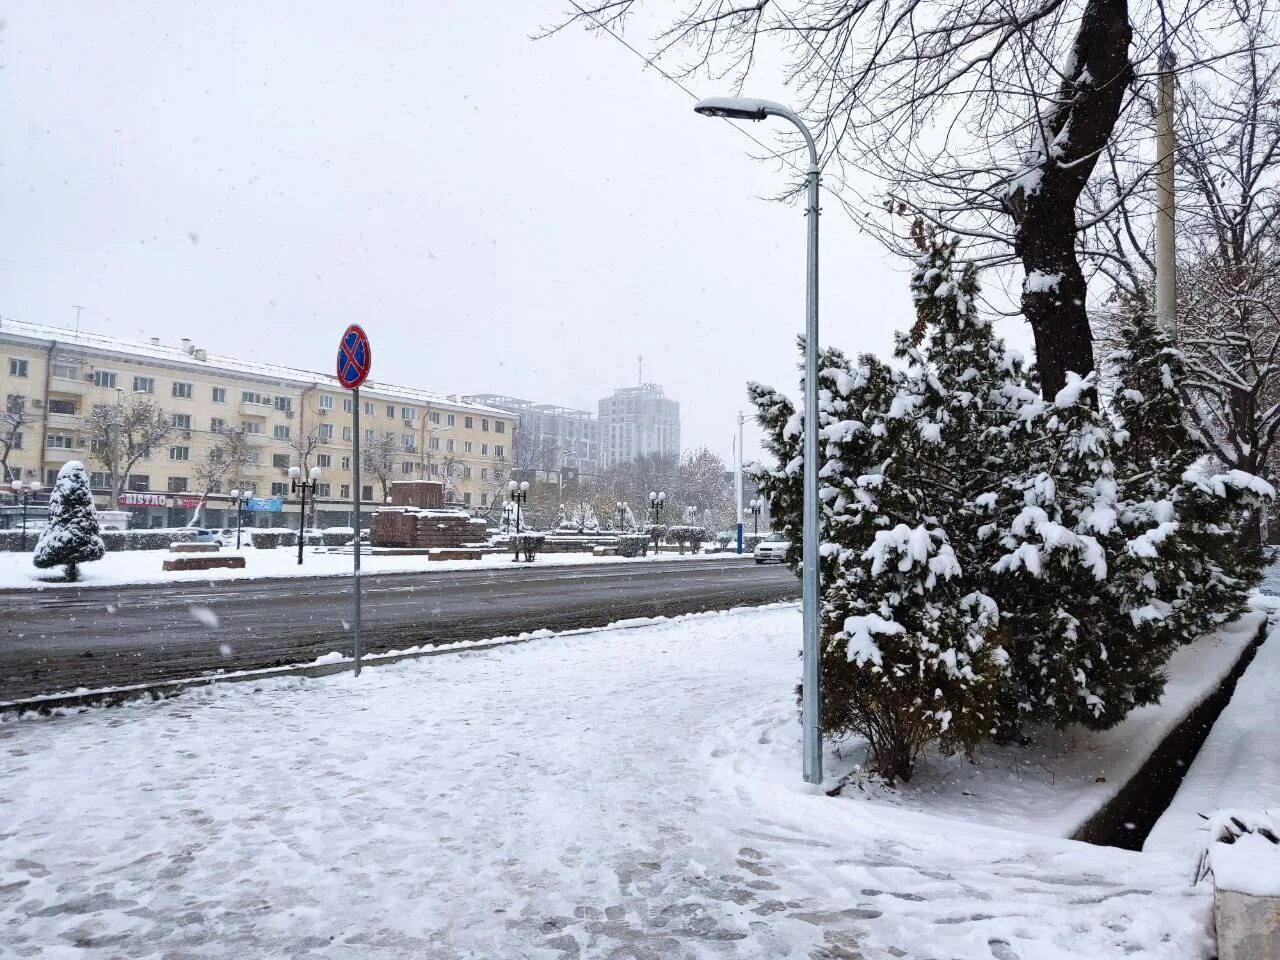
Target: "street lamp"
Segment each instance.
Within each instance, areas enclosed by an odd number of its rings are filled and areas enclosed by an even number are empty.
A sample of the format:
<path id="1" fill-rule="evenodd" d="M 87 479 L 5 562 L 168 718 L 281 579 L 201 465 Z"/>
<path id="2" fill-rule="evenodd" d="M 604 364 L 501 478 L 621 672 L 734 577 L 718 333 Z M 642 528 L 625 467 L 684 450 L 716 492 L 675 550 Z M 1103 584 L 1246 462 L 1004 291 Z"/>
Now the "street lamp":
<path id="1" fill-rule="evenodd" d="M 665 508 L 666 496 L 666 492 L 661 492 L 651 491 L 649 495 L 650 508 L 653 515 L 653 528 L 654 550 L 656 555 L 658 550 L 659 540 L 659 533 L 657 528 L 660 514 Z"/>
<path id="2" fill-rule="evenodd" d="M 28 511 L 28 507 L 33 497 L 43 489 L 42 485 L 38 482 L 25 483 L 20 480 L 15 480 L 9 485 L 15 500 L 20 500 L 22 505 L 20 547 L 20 552 L 25 551 L 25 542 Z"/>
<path id="3" fill-rule="evenodd" d="M 620 533 L 625 532 L 624 528 L 625 518 L 625 510 L 626 506 L 624 502 L 618 501 L 616 504 L 616 508 L 618 516 L 618 529 Z"/>
<path id="4" fill-rule="evenodd" d="M 529 481 L 517 481 L 513 479 L 508 484 L 508 491 L 510 503 L 514 505 L 515 533 L 516 538 L 513 562 L 518 562 L 520 558 L 519 536 L 521 531 L 521 506 L 527 499 L 529 488 Z"/>
<path id="5" fill-rule="evenodd" d="M 793 124 L 802 136 L 808 149 L 809 165 L 806 171 L 807 187 L 807 262 L 803 438 L 804 444 L 803 473 L 802 575 L 803 646 L 802 697 L 803 739 L 803 773 L 805 781 L 815 784 L 822 783 L 822 750 L 820 714 L 819 605 L 820 590 L 818 562 L 819 513 L 817 444 L 818 440 L 818 352 L 819 208 L 818 197 L 820 170 L 817 151 L 812 135 L 801 119 L 787 107 L 770 101 L 747 98 L 704 98 L 693 108 L 701 115 L 728 119 L 760 121 L 769 116 L 779 117 Z"/>
<path id="6" fill-rule="evenodd" d="M 289 476 L 291 480 L 291 492 L 300 493 L 300 514 L 298 538 L 298 555 L 297 562 L 300 566 L 303 562 L 303 550 L 305 538 L 306 510 L 307 494 L 311 493 L 313 500 L 317 490 L 321 470 L 318 466 L 310 468 L 306 480 L 301 479 L 302 475 L 300 467 L 295 465 L 289 468 Z"/>
<path id="7" fill-rule="evenodd" d="M 236 537 L 236 548 L 238 551 L 241 547 L 242 516 L 244 504 L 252 497 L 252 492 L 247 489 L 233 489 L 228 493 L 235 505 L 237 518 Z"/>
<path id="8" fill-rule="evenodd" d="M 749 509 L 753 517 L 753 534 L 758 536 L 759 530 L 758 531 L 759 520 L 763 507 L 763 499 L 752 499 L 749 503 Z"/>

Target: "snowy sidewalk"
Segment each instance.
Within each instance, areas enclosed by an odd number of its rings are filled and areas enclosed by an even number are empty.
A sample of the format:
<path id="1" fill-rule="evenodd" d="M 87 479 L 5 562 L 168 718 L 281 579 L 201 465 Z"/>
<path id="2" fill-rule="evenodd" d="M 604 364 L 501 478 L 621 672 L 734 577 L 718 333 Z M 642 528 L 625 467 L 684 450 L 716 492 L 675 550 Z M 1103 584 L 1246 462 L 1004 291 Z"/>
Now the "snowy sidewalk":
<path id="1" fill-rule="evenodd" d="M 798 725 L 777 726 L 772 719 L 793 710 L 800 614 L 792 607 L 704 616 L 400 664 L 350 676 L 215 687 L 161 703 L 0 724 L 0 957 L 431 958 L 890 957 L 1022 960 L 1208 957 L 1208 897 L 1189 888 L 1177 860 L 1030 836 L 807 793 L 798 781 Z"/>

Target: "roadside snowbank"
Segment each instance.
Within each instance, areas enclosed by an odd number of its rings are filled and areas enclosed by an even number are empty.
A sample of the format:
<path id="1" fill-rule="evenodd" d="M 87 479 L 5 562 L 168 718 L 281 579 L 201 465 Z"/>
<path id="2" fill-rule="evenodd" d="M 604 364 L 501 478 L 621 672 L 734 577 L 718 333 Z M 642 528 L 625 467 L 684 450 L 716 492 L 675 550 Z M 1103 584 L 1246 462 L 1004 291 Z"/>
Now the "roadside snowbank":
<path id="1" fill-rule="evenodd" d="M 352 678 L 286 679 L 203 688 L 175 700 L 0 724 L 6 775 L 0 779 L 5 843 L 0 846 L 0 928 L 15 953 L 216 958 L 318 954 L 334 958 L 500 957 L 915 957 L 1202 960 L 1210 955 L 1208 894 L 1188 887 L 1177 861 L 944 819 L 908 809 L 833 800 L 799 782 L 800 738 L 794 712 L 800 616 L 792 607 L 709 615 L 400 663 Z"/>

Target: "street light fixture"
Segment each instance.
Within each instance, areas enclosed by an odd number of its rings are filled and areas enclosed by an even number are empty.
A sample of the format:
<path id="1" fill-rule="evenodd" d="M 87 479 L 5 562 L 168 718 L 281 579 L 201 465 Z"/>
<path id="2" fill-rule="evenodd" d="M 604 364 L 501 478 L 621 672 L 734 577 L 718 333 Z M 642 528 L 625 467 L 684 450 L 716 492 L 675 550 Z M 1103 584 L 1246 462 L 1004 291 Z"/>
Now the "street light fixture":
<path id="1" fill-rule="evenodd" d="M 321 475 L 321 468 L 316 466 L 309 469 L 306 480 L 302 479 L 301 468 L 296 465 L 289 468 L 288 472 L 291 482 L 291 492 L 300 493 L 300 515 L 298 537 L 298 553 L 297 562 L 300 566 L 303 562 L 303 550 L 305 538 L 306 508 L 308 492 L 314 499 L 318 486 L 318 482 Z"/>
<path id="2" fill-rule="evenodd" d="M 618 516 L 618 529 L 620 533 L 624 532 L 625 514 L 626 504 L 619 500 L 616 504 L 616 508 Z"/>
<path id="3" fill-rule="evenodd" d="M 28 507 L 33 497 L 43 489 L 42 484 L 35 482 L 25 483 L 20 480 L 14 480 L 10 485 L 11 492 L 15 499 L 22 503 L 20 545 L 19 551 L 24 553 L 26 535 Z"/>
<path id="4" fill-rule="evenodd" d="M 759 530 L 759 520 L 763 507 L 763 499 L 752 499 L 749 503 L 749 509 L 753 518 L 753 534 L 758 536 Z"/>
<path id="5" fill-rule="evenodd" d="M 654 547 L 655 555 L 658 551 L 659 539 L 658 524 L 660 513 L 664 510 L 667 497 L 666 492 L 651 491 L 649 495 L 650 508 L 653 515 L 653 531 Z"/>
<path id="6" fill-rule="evenodd" d="M 822 783 L 822 751 L 819 688 L 820 679 L 819 610 L 820 588 L 818 562 L 819 533 L 818 460 L 818 372 L 819 188 L 820 170 L 815 142 L 805 123 L 788 107 L 774 102 L 749 98 L 706 98 L 695 105 L 695 111 L 701 115 L 728 119 L 761 121 L 770 116 L 777 116 L 793 124 L 803 137 L 808 151 L 806 218 L 807 222 L 807 262 L 803 442 L 802 604 L 803 618 L 802 722 L 803 728 L 803 773 L 805 781 L 815 784 Z"/>
<path id="7" fill-rule="evenodd" d="M 510 503 L 514 505 L 515 533 L 516 538 L 513 562 L 518 562 L 520 558 L 519 538 L 521 530 L 521 506 L 527 499 L 529 488 L 529 481 L 517 481 L 513 479 L 508 484 L 508 491 Z"/>
<path id="8" fill-rule="evenodd" d="M 244 504 L 252 497 L 252 492 L 247 489 L 233 489 L 228 493 L 235 505 L 237 518 L 236 537 L 236 550 L 241 549 L 242 515 Z"/>

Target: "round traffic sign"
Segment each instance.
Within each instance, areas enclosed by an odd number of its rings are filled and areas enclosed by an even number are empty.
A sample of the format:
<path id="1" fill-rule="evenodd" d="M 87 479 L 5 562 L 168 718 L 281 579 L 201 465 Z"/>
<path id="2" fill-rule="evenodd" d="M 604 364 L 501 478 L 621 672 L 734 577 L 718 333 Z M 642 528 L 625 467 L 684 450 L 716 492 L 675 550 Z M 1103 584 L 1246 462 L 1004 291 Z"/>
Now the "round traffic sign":
<path id="1" fill-rule="evenodd" d="M 361 385 L 368 376 L 371 365 L 371 347 L 367 336 L 359 324 L 351 324 L 342 336 L 337 357 L 337 377 L 341 385 L 348 389 L 353 389 Z"/>

